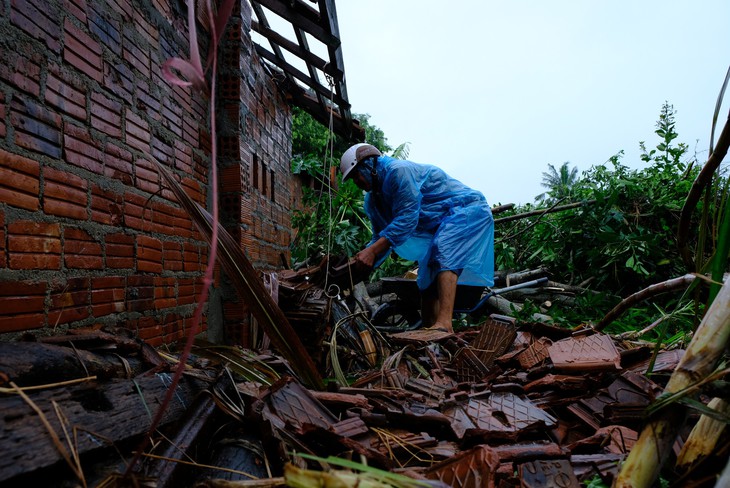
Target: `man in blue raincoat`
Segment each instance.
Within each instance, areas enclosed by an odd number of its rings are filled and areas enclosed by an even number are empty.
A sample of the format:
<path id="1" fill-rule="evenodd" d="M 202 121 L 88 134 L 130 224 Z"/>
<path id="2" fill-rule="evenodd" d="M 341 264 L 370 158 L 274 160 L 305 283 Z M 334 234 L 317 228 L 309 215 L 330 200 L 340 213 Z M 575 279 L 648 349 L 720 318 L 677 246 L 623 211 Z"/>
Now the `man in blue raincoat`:
<path id="1" fill-rule="evenodd" d="M 368 246 L 357 254 L 355 259 L 358 264 L 369 269 L 380 265 L 392 250 L 405 259 L 417 261 L 419 265 L 417 283 L 422 295 L 422 316 L 425 327 L 453 332 L 452 320 L 457 284 L 477 286 L 493 286 L 493 255 L 494 225 L 490 207 L 482 194 L 451 177 L 437 167 L 392 158 L 384 155 L 372 145 L 361 143 L 350 147 L 342 156 L 340 167 L 344 179 L 352 178 L 356 185 L 366 192 L 363 208 L 371 221 L 373 237 Z"/>

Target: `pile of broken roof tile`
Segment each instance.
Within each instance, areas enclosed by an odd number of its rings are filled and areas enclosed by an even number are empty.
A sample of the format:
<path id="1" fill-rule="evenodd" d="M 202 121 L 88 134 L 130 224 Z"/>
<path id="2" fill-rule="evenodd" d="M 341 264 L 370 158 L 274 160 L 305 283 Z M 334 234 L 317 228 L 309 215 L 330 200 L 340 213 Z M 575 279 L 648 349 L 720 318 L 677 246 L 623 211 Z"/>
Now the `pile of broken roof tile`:
<path id="1" fill-rule="evenodd" d="M 664 351 L 654 360 L 651 380 L 646 376 L 651 350 L 642 347 L 625 349 L 610 337 L 587 329 L 580 334 L 541 324 L 516 325 L 510 317 L 494 315 L 478 326 L 457 334 L 419 329 L 383 336 L 391 353 L 369 371 L 359 371 L 356 380 L 344 387 L 331 382 L 326 392 L 306 389 L 277 355 L 255 355 L 270 366 L 269 374 L 256 381 L 232 373 L 230 356 L 218 362 L 200 357 L 192 361 L 173 402 L 175 416 L 167 418 L 151 452 L 164 459 L 148 458 L 138 472 L 139 479 L 154 479 L 157 486 L 216 486 L 216 479 L 245 480 L 253 476 L 272 479 L 270 486 L 281 484 L 284 465 L 289 462 L 304 467 L 322 466 L 303 459 L 296 453 L 349 458 L 374 467 L 460 487 L 581 486 L 581 482 L 598 477 L 609 483 L 639 434 L 645 410 L 681 357 L 681 350 Z M 72 427 L 83 433 L 79 454 L 88 471 L 99 476 L 124 469 L 116 451 L 122 449 L 125 460 L 143 433 L 147 414 L 129 398 L 133 389 L 139 389 L 152 415 L 164 390 L 154 385 L 164 377 L 158 361 L 149 364 L 155 374 L 131 372 L 129 367 L 147 348 L 121 348 L 106 336 L 103 350 L 107 358 L 125 356 L 124 378 L 103 377 L 90 384 L 67 386 L 55 399 Z M 73 480 L 73 475 L 60 457 L 28 403 L 13 395 L 0 398 L 22 425 L 37 422 L 38 427 L 24 439 L 10 432 L 21 425 L 5 418 L 0 443 L 37 443 L 45 449 L 28 448 L 25 457 L 41 451 L 48 458 L 35 464 L 20 456 L 0 469 L 0 481 L 20 483 L 42 479 Z M 49 395 L 30 391 L 28 395 L 44 412 L 52 412 Z M 109 433 L 124 424 L 130 435 L 115 437 Z M 81 342 L 68 349 L 69 356 L 80 355 Z M 227 468 L 222 470 L 192 466 L 190 462 Z M 60 431 L 56 416 L 47 413 L 51 423 Z M 123 393 L 125 401 L 121 411 L 115 403 Z M 114 381 L 118 385 L 114 398 L 108 385 Z M 12 446 L 1 445 L 3 452 L 13 452 Z M 104 420 L 113 418 L 112 425 L 103 427 Z"/>
<path id="2" fill-rule="evenodd" d="M 309 392 L 290 378 L 273 386 L 263 399 L 267 407 L 262 414 L 274 425 L 296 438 L 319 456 L 355 454 L 373 466 L 405 472 L 415 477 L 444 481 L 448 486 L 580 486 L 580 482 L 598 476 L 609 482 L 617 471 L 617 466 L 632 447 L 643 420 L 643 411 L 662 388 L 646 377 L 649 349 L 621 351 L 608 335 L 587 332 L 573 337 L 569 331 L 537 324 L 518 330 L 509 317 L 493 316 L 474 331 L 456 335 L 436 331 L 416 330 L 388 336 L 394 350 L 400 347 L 397 362 L 386 361 L 391 367 L 371 371 L 350 385 L 324 393 Z M 673 370 L 682 351 L 671 351 L 660 354 L 654 366 L 654 380 Z"/>

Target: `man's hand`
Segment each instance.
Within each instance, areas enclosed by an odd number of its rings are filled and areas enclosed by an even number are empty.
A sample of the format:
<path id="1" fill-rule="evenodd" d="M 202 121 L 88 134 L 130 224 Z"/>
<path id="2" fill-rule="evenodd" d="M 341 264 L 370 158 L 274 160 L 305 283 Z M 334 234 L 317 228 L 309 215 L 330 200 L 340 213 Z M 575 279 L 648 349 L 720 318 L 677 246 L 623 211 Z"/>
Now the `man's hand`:
<path id="1" fill-rule="evenodd" d="M 385 238 L 381 236 L 375 243 L 356 254 L 355 261 L 357 266 L 370 271 L 373 268 L 378 256 L 387 251 L 390 247 L 390 242 Z"/>
<path id="2" fill-rule="evenodd" d="M 370 246 L 357 253 L 355 257 L 355 261 L 357 266 L 361 268 L 369 270 L 373 268 L 376 258 L 376 254 Z"/>

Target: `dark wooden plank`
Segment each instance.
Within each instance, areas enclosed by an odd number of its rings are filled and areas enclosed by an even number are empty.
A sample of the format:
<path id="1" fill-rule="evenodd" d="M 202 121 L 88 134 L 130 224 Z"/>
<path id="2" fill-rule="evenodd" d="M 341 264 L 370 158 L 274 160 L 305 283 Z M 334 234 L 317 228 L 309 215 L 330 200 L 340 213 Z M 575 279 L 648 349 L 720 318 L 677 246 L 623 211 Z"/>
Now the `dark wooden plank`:
<path id="1" fill-rule="evenodd" d="M 152 415 L 156 413 L 170 383 L 170 374 L 157 374 L 152 376 L 141 376 L 131 380 L 117 379 L 102 383 L 91 382 L 71 387 L 57 388 L 26 393 L 41 410 L 60 438 L 65 442 L 62 429 L 52 403 L 57 402 L 69 423 L 69 430 L 79 428 L 77 451 L 82 454 L 109 446 L 109 440 L 116 443 L 134 438 L 149 430 Z M 18 394 L 3 394 L 0 398 L 0 453 L 0 482 L 54 464 L 62 458 L 40 418 Z M 162 426 L 179 418 L 205 386 L 202 382 L 183 377 L 172 400 L 163 417 Z"/>
<path id="2" fill-rule="evenodd" d="M 137 358 L 128 357 L 126 366 L 119 357 L 113 355 L 97 354 L 81 349 L 75 349 L 59 345 L 34 342 L 0 342 L 0 373 L 21 387 L 46 384 L 91 376 L 96 376 L 100 378 L 109 378 L 114 377 L 123 378 L 127 376 L 127 367 L 135 374 L 140 374 L 142 367 L 141 361 Z"/>

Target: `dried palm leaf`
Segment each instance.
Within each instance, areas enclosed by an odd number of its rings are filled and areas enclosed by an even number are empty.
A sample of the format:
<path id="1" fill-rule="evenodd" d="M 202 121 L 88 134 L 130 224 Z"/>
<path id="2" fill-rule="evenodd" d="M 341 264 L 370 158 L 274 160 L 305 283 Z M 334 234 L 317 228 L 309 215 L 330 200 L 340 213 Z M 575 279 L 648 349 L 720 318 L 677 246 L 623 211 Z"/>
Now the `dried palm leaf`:
<path id="1" fill-rule="evenodd" d="M 324 389 L 322 379 L 309 355 L 286 317 L 265 289 L 263 282 L 240 247 L 220 223 L 217 223 L 218 243 L 218 258 L 222 267 L 236 290 L 251 309 L 254 316 L 270 338 L 275 348 L 288 360 L 292 367 L 299 375 L 301 381 L 316 389 Z M 153 159 L 157 167 L 180 204 L 190 217 L 202 235 L 211 243 L 213 236 L 214 222 L 212 216 L 189 196 L 168 169 Z"/>

